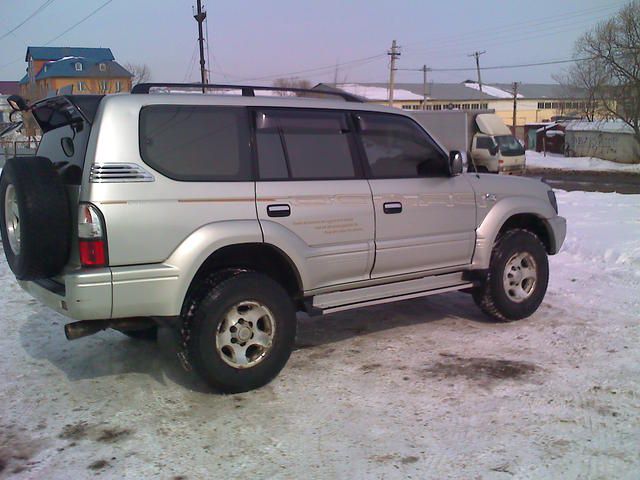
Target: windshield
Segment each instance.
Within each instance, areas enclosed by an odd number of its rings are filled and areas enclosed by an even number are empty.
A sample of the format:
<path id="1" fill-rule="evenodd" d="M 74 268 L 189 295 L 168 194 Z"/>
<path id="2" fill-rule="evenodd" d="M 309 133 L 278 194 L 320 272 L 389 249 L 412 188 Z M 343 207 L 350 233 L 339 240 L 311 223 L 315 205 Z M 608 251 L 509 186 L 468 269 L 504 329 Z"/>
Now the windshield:
<path id="1" fill-rule="evenodd" d="M 498 144 L 499 150 L 503 156 L 519 156 L 525 154 L 524 149 L 517 139 L 510 135 L 505 135 L 503 136 L 498 136 L 494 137 Z"/>

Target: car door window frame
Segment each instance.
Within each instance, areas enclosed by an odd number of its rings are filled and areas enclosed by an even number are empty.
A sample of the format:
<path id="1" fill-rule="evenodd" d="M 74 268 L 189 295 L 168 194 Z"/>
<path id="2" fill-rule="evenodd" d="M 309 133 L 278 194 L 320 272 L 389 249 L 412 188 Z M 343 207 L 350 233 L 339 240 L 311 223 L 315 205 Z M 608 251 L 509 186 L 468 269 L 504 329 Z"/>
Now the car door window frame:
<path id="1" fill-rule="evenodd" d="M 269 106 L 256 106 L 249 108 L 251 145 L 252 155 L 254 166 L 255 177 L 258 181 L 265 182 L 312 181 L 324 181 L 328 180 L 335 181 L 354 180 L 365 179 L 365 174 L 363 168 L 363 159 L 355 124 L 351 110 L 318 108 L 275 107 Z M 257 136 L 257 116 L 258 112 L 268 112 L 319 113 L 321 112 L 339 114 L 345 118 L 348 130 L 345 134 L 346 135 L 354 173 L 353 177 L 320 177 L 296 178 L 292 177 L 291 168 L 286 142 L 281 131 L 279 134 L 288 174 L 287 178 L 263 178 L 260 172 Z"/>
<path id="2" fill-rule="evenodd" d="M 448 160 L 448 154 L 417 121 L 410 117 L 387 112 L 369 111 L 352 111 L 352 119 L 354 126 L 361 158 L 362 165 L 367 179 L 373 180 L 386 179 L 428 178 L 446 178 L 451 176 L 450 166 Z M 377 176 L 373 174 L 368 158 L 364 144 L 363 135 L 357 116 L 361 114 L 386 116 L 395 120 L 399 117 L 407 120 L 411 122 L 416 126 L 427 142 L 431 144 L 437 151 L 441 153 L 446 161 L 447 170 L 441 175 L 423 175 L 401 176 Z"/>

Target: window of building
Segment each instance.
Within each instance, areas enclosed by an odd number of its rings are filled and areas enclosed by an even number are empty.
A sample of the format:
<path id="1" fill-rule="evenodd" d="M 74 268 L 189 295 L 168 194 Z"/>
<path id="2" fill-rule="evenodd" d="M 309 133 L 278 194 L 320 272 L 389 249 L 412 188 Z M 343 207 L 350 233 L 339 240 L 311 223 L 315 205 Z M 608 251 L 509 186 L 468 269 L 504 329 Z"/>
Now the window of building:
<path id="1" fill-rule="evenodd" d="M 552 107 L 550 108 L 557 109 L 561 108 L 561 104 L 558 102 L 552 102 Z"/>
<path id="2" fill-rule="evenodd" d="M 462 109 L 469 110 L 470 108 L 470 104 L 466 103 L 468 104 L 462 104 Z"/>
<path id="3" fill-rule="evenodd" d="M 106 72 L 106 64 L 102 63 L 100 63 L 99 66 L 99 70 L 103 72 Z"/>
<path id="4" fill-rule="evenodd" d="M 552 107 L 552 106 L 551 102 L 545 102 L 544 105 L 544 109 L 551 109 Z"/>
<path id="5" fill-rule="evenodd" d="M 402 107 L 400 108 L 407 110 L 413 109 L 412 108 L 412 106 L 410 105 L 402 105 Z"/>
<path id="6" fill-rule="evenodd" d="M 480 107 L 479 103 L 475 103 L 471 105 L 471 108 L 475 110 L 475 109 L 479 109 L 479 105 Z"/>
<path id="7" fill-rule="evenodd" d="M 121 82 L 119 81 L 115 81 L 115 92 L 121 92 Z"/>
<path id="8" fill-rule="evenodd" d="M 369 113 L 362 113 L 357 116 L 359 124 L 361 137 L 372 178 L 412 178 L 426 176 L 449 176 L 447 156 L 434 143 L 423 130 L 418 127 L 416 123 L 407 118 L 394 115 Z"/>
<path id="9" fill-rule="evenodd" d="M 295 110 L 265 110 L 256 112 L 256 134 L 259 172 L 261 179 L 270 180 L 345 179 L 355 178 L 356 172 L 353 159 L 355 150 L 352 134 L 349 129 L 346 115 L 341 112 L 331 112 Z"/>
<path id="10" fill-rule="evenodd" d="M 480 106 L 481 109 L 488 109 L 488 103 L 482 103 Z"/>
<path id="11" fill-rule="evenodd" d="M 250 138 L 248 117 L 246 109 L 237 107 L 224 107 L 169 105 L 150 105 L 142 108 L 139 121 L 141 155 L 145 163 L 170 178 L 183 181 L 247 181 L 252 179 L 249 143 Z"/>
<path id="12" fill-rule="evenodd" d="M 79 81 L 77 84 L 78 91 L 84 91 L 85 89 L 85 85 L 83 81 Z"/>
<path id="13" fill-rule="evenodd" d="M 81 71 L 83 70 L 83 66 L 81 62 L 76 62 L 75 65 L 75 70 L 77 71 Z"/>
<path id="14" fill-rule="evenodd" d="M 537 107 L 539 109 L 544 109 L 544 102 L 538 102 Z"/>
<path id="15" fill-rule="evenodd" d="M 108 92 L 109 88 L 109 82 L 107 81 L 100 81 L 100 86 L 101 92 L 105 93 Z"/>
<path id="16" fill-rule="evenodd" d="M 425 110 L 432 110 L 433 108 L 433 106 L 431 105 L 425 105 Z"/>
<path id="17" fill-rule="evenodd" d="M 433 110 L 442 110 L 442 105 L 436 104 L 437 105 L 433 105 Z"/>

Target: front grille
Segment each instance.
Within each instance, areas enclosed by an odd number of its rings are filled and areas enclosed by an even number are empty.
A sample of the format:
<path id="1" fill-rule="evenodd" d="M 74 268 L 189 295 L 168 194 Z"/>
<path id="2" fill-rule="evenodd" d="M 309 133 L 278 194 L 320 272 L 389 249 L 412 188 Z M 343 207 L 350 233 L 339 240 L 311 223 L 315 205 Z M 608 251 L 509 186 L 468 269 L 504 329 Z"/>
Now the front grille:
<path id="1" fill-rule="evenodd" d="M 153 182 L 155 177 L 137 164 L 123 163 L 98 163 L 91 166 L 90 182 L 95 183 L 147 182 Z"/>

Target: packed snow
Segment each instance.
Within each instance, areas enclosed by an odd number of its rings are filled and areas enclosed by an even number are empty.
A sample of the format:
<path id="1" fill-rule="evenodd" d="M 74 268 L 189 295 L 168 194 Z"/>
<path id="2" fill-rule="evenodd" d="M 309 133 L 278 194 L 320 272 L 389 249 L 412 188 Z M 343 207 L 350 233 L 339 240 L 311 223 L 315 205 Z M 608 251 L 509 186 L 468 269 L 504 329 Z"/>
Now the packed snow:
<path id="1" fill-rule="evenodd" d="M 627 164 L 614 162 L 591 157 L 566 157 L 560 154 L 548 153 L 537 152 L 532 150 L 526 150 L 526 163 L 527 167 L 564 170 L 587 171 L 612 172 L 621 172 L 640 173 L 640 164 Z"/>
<path id="2" fill-rule="evenodd" d="M 493 86 L 482 83 L 482 93 L 498 98 L 513 98 L 513 93 L 501 89 Z M 480 85 L 475 82 L 465 82 L 464 85 L 468 88 L 480 91 Z M 517 94 L 517 98 L 523 98 L 523 94 Z"/>
<path id="3" fill-rule="evenodd" d="M 296 350 L 281 375 L 265 388 L 237 395 L 220 395 L 208 390 L 192 373 L 183 372 L 176 359 L 173 333 L 163 329 L 157 344 L 135 341 L 111 331 L 68 343 L 61 328 L 67 320 L 32 299 L 18 287 L 0 251 L 0 477 L 16 479 L 139 478 L 358 478 L 413 479 L 474 478 L 596 478 L 637 479 L 640 468 L 640 295 L 640 196 L 606 193 L 558 192 L 559 212 L 568 219 L 567 241 L 561 253 L 550 258 L 551 277 L 547 297 L 536 314 L 518 322 L 502 324 L 488 322 L 465 293 L 452 293 L 319 317 L 300 316 Z"/>
<path id="4" fill-rule="evenodd" d="M 351 94 L 375 101 L 388 100 L 389 94 L 388 88 L 346 83 L 348 84 L 337 84 L 336 87 Z M 407 90 L 401 89 L 394 89 L 394 101 L 398 101 L 423 100 L 423 96 L 415 94 Z"/>

